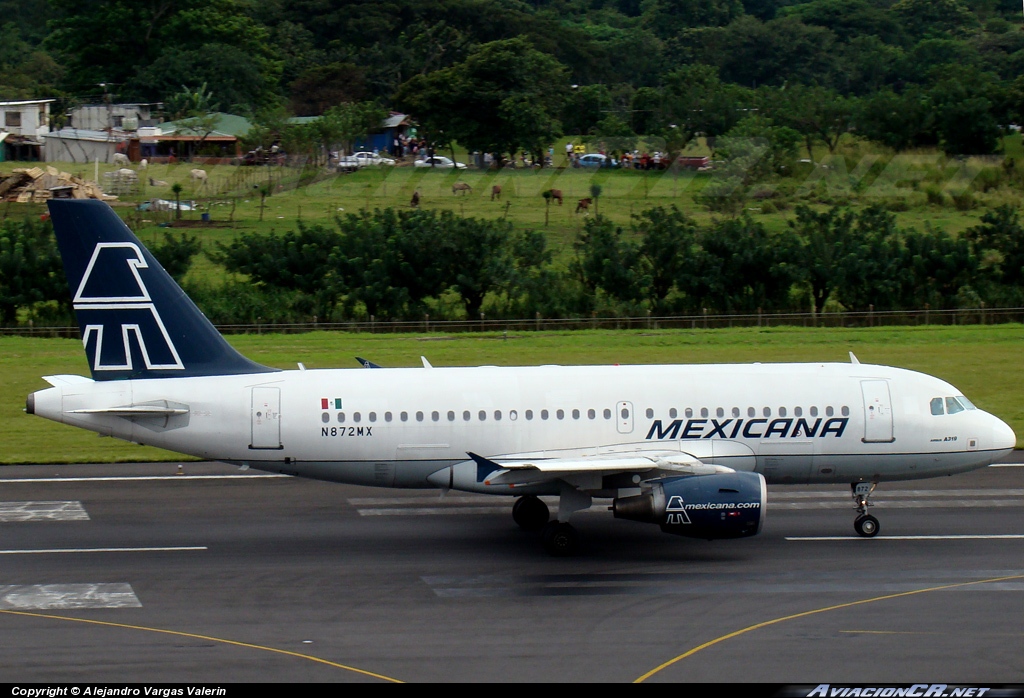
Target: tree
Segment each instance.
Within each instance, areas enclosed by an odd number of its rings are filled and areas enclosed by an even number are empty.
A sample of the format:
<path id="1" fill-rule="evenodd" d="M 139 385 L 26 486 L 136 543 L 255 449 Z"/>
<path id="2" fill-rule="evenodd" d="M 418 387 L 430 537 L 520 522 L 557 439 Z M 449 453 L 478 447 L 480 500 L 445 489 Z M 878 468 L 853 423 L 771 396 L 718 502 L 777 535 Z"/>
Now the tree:
<path id="1" fill-rule="evenodd" d="M 788 85 L 782 89 L 765 89 L 761 96 L 762 110 L 769 115 L 776 124 L 789 127 L 798 132 L 803 137 L 809 158 L 813 160 L 813 146 L 818 141 L 826 146 L 830 153 L 834 153 L 842 136 L 850 130 L 853 122 L 855 102 L 826 88 L 797 85 Z"/>
<path id="2" fill-rule="evenodd" d="M 201 251 L 201 244 L 196 236 L 188 235 L 182 231 L 177 238 L 169 231 L 165 231 L 162 243 L 150 247 L 150 250 L 166 271 L 180 284 L 190 267 L 193 257 Z"/>
<path id="3" fill-rule="evenodd" d="M 324 226 L 307 225 L 300 221 L 298 231 L 282 234 L 243 234 L 228 244 L 219 243 L 210 256 L 213 261 L 223 265 L 229 272 L 247 275 L 254 284 L 282 289 L 300 291 L 312 302 L 311 313 L 326 321 L 331 315 L 343 288 L 332 258 L 340 244 L 338 233 Z"/>
<path id="4" fill-rule="evenodd" d="M 4 221 L 0 226 L 0 324 L 16 323 L 19 309 L 41 302 L 56 300 L 65 307 L 69 305 L 69 298 L 62 265 L 50 224 L 37 222 L 27 219 L 20 221 Z"/>
<path id="5" fill-rule="evenodd" d="M 523 150 L 539 154 L 562 132 L 558 117 L 569 87 L 567 71 L 556 59 L 533 48 L 527 39 L 521 37 L 482 44 L 471 51 L 466 60 L 451 67 L 415 77 L 401 86 L 395 98 L 398 106 L 419 119 L 430 137 L 456 141 L 471 150 L 496 153 L 500 157 Z"/>
<path id="6" fill-rule="evenodd" d="M 593 292 L 599 289 L 612 298 L 622 301 L 640 300 L 644 297 L 642 276 L 638 268 L 639 252 L 637 245 L 624 237 L 624 231 L 602 216 L 595 216 L 585 221 L 583 229 L 574 245 L 576 257 L 570 266 L 582 284 Z"/>
<path id="7" fill-rule="evenodd" d="M 1024 230 L 1018 209 L 1009 205 L 1003 205 L 982 215 L 980 225 L 974 226 L 965 231 L 964 236 L 970 243 L 975 254 L 980 261 L 980 269 L 990 300 L 1001 300 L 1005 302 L 1020 303 L 1024 298 Z"/>

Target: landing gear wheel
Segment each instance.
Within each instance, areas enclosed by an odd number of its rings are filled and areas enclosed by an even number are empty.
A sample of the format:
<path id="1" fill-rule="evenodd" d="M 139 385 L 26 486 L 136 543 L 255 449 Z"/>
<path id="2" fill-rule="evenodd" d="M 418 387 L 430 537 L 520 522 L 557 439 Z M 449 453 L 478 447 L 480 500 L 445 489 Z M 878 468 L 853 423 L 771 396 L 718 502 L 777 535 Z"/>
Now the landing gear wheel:
<path id="1" fill-rule="evenodd" d="M 548 523 L 550 515 L 547 505 L 534 495 L 526 495 L 517 499 L 513 506 L 512 513 L 513 519 L 524 531 L 539 531 Z"/>
<path id="2" fill-rule="evenodd" d="M 543 538 L 545 550 L 552 556 L 563 557 L 574 555 L 578 551 L 579 541 L 579 536 L 574 527 L 567 523 L 554 521 L 549 523 L 544 527 Z"/>
<path id="3" fill-rule="evenodd" d="M 877 535 L 880 529 L 879 521 L 871 515 L 863 515 L 856 518 L 854 526 L 856 531 L 860 536 L 867 537 L 873 537 Z"/>

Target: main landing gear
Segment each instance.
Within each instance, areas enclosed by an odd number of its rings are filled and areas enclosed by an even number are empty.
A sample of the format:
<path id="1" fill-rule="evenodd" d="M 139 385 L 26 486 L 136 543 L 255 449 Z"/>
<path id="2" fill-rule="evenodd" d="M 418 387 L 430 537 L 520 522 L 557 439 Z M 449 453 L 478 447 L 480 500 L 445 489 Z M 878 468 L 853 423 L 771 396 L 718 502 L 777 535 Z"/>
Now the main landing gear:
<path id="1" fill-rule="evenodd" d="M 574 555 L 579 549 L 580 537 L 575 528 L 567 520 L 573 512 L 588 508 L 592 501 L 590 496 L 566 485 L 560 494 L 558 519 L 549 522 L 550 513 L 547 505 L 534 495 L 526 495 L 517 499 L 513 506 L 513 519 L 525 531 L 541 531 L 544 548 L 551 556 L 562 557 Z"/>
<path id="2" fill-rule="evenodd" d="M 854 527 L 857 534 L 863 537 L 873 537 L 877 535 L 880 529 L 879 521 L 873 516 L 866 513 L 869 505 L 869 497 L 878 483 L 859 482 L 851 484 L 853 497 L 857 504 L 858 515 L 854 523 Z"/>

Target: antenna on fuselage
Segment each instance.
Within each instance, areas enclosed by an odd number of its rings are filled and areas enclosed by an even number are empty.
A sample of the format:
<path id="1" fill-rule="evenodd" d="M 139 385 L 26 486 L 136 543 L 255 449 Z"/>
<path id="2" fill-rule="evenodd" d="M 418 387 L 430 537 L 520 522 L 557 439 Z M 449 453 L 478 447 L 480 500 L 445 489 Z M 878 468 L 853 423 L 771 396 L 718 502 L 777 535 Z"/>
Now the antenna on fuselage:
<path id="1" fill-rule="evenodd" d="M 856 357 L 852 351 L 850 351 L 849 354 L 851 364 L 859 364 L 861 363 L 857 357 Z"/>
<path id="2" fill-rule="evenodd" d="M 433 368 L 429 361 L 424 356 L 420 356 L 424 368 Z"/>

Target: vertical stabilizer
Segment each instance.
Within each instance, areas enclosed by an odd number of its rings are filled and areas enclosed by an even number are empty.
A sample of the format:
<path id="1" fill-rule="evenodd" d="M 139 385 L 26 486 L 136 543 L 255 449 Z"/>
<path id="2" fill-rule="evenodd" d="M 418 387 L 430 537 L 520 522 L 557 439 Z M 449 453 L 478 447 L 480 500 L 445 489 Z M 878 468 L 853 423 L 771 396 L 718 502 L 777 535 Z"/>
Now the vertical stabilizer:
<path id="1" fill-rule="evenodd" d="M 94 380 L 205 376 L 269 372 L 276 370 L 252 362 L 232 348 L 131 231 L 106 203 L 95 200 L 51 200 L 48 204 L 77 318 Z"/>

